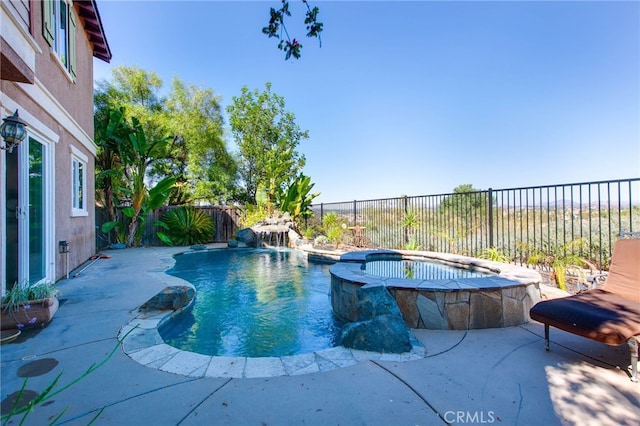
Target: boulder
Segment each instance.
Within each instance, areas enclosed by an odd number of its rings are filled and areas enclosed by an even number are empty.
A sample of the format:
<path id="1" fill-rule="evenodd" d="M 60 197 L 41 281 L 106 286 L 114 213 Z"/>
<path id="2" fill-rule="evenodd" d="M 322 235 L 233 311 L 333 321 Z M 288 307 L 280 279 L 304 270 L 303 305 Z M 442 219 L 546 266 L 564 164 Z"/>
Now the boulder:
<path id="1" fill-rule="evenodd" d="M 369 320 L 349 323 L 344 326 L 341 335 L 342 345 L 349 348 L 368 351 L 388 353 L 401 353 L 411 351 L 412 347 L 407 329 L 402 318 L 394 315 L 381 315 Z"/>
<path id="2" fill-rule="evenodd" d="M 258 239 L 256 233 L 250 228 L 245 228 L 237 231 L 237 239 L 239 243 L 239 246 L 250 247 L 256 247 Z"/>
<path id="3" fill-rule="evenodd" d="M 394 298 L 384 285 L 376 285 L 364 286 L 358 289 L 357 294 L 358 301 L 357 316 L 357 321 L 371 320 L 378 316 L 385 315 L 390 315 L 402 318 L 401 312 Z"/>
<path id="4" fill-rule="evenodd" d="M 283 224 L 293 224 L 293 220 L 289 212 L 285 212 L 281 217 L 281 220 Z"/>
<path id="5" fill-rule="evenodd" d="M 412 350 L 409 331 L 406 326 L 400 310 L 394 298 L 383 285 L 366 285 L 358 289 L 357 294 L 358 301 L 356 317 L 357 321 L 346 324 L 343 328 L 341 336 L 342 345 L 349 348 L 369 351 L 391 353 L 402 353 Z"/>
<path id="6" fill-rule="evenodd" d="M 188 306 L 195 296 L 195 289 L 189 286 L 171 286 L 164 289 L 146 302 L 138 310 L 142 312 L 172 310 L 178 310 Z"/>
<path id="7" fill-rule="evenodd" d="M 296 247 L 301 245 L 301 241 L 303 241 L 302 237 L 293 229 L 288 230 L 288 239 L 290 243 L 291 246 Z"/>

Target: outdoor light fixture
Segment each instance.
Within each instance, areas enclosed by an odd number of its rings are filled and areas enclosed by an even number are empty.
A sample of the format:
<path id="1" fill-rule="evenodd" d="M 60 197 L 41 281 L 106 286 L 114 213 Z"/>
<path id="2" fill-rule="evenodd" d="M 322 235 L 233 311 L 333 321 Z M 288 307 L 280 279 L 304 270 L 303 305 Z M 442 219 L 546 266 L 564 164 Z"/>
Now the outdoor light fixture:
<path id="1" fill-rule="evenodd" d="M 66 279 L 70 278 L 69 277 L 69 257 L 70 249 L 69 244 L 66 240 L 63 240 L 59 241 L 59 253 L 65 255 L 65 263 Z"/>
<path id="2" fill-rule="evenodd" d="M 63 240 L 64 241 L 59 241 L 59 251 L 61 254 L 68 253 L 70 252 L 69 247 L 69 245 L 67 241 Z"/>
<path id="3" fill-rule="evenodd" d="M 27 123 L 19 117 L 17 109 L 14 114 L 15 115 L 5 117 L 2 124 L 0 126 L 0 134 L 5 143 L 5 146 L 0 146 L 0 149 L 6 150 L 10 153 L 12 152 L 14 147 L 18 146 L 25 138 L 27 133 L 26 131 Z"/>

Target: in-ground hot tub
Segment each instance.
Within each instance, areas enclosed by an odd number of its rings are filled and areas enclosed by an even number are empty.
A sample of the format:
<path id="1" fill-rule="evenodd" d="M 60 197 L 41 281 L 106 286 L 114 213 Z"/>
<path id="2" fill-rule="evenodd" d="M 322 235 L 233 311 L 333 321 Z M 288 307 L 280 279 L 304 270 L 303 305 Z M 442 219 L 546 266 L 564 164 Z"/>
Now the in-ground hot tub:
<path id="1" fill-rule="evenodd" d="M 459 330 L 506 327 L 523 324 L 529 321 L 529 309 L 540 300 L 540 275 L 535 271 L 514 265 L 443 253 L 416 251 L 367 250 L 346 253 L 340 257 L 340 261 L 331 267 L 331 301 L 334 314 L 344 321 L 357 321 L 358 289 L 364 286 L 382 285 L 386 287 L 394 297 L 408 327 L 414 328 Z M 430 277 L 411 278 L 414 273 L 409 271 L 402 277 L 397 276 L 396 270 L 406 270 L 407 260 L 413 262 L 432 262 L 461 269 L 469 273 L 454 274 L 446 273 Z M 375 276 L 365 270 L 366 263 L 380 260 L 404 262 L 399 268 L 387 267 L 381 269 L 393 271 L 385 277 L 374 268 Z"/>

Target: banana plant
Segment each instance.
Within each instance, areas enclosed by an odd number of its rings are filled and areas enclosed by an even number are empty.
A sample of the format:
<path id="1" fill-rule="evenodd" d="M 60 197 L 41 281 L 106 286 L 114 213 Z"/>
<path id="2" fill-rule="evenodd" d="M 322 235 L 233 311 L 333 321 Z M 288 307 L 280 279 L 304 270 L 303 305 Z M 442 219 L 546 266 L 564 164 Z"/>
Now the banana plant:
<path id="1" fill-rule="evenodd" d="M 119 153 L 119 147 L 123 139 L 128 138 L 128 133 L 130 129 L 125 118 L 125 109 L 109 109 L 105 115 L 100 117 L 96 115 L 94 122 L 95 131 L 94 138 L 98 148 L 95 162 L 96 168 L 96 178 L 97 198 L 99 197 L 106 210 L 109 221 L 117 221 L 117 216 L 116 210 L 117 202 L 117 196 L 116 192 L 123 178 L 123 169 Z M 115 239 L 120 242 L 119 236 L 114 234 Z"/>
<path id="2" fill-rule="evenodd" d="M 283 199 L 280 207 L 282 211 L 288 211 L 295 223 L 300 217 L 305 218 L 311 217 L 312 211 L 309 209 L 314 199 L 321 194 L 319 192 L 311 193 L 314 184 L 311 183 L 311 178 L 300 173 L 289 186 Z"/>
<path id="3" fill-rule="evenodd" d="M 132 247 L 139 238 L 140 224 L 146 220 L 147 213 L 161 206 L 166 200 L 176 181 L 174 177 L 167 177 L 156 183 L 151 189 L 147 189 L 145 182 L 146 173 L 151 164 L 164 152 L 164 148 L 171 139 L 171 137 L 162 138 L 149 141 L 146 136 L 136 117 L 132 118 L 133 129 L 119 146 L 119 151 L 122 162 L 125 166 L 124 173 L 131 185 L 128 191 L 131 198 L 131 205 L 121 211 L 128 220 L 125 242 L 127 246 Z M 106 222 L 102 227 L 102 232 L 107 232 L 118 227 L 122 233 L 125 227 L 122 222 Z"/>

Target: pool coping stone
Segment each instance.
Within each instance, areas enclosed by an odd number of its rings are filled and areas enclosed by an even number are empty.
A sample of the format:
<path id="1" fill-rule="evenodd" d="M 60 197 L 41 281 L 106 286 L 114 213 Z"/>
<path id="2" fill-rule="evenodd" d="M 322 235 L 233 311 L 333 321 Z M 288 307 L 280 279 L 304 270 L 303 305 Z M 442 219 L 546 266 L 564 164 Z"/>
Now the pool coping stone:
<path id="1" fill-rule="evenodd" d="M 164 321 L 168 320 L 178 312 L 165 312 L 162 319 L 147 319 L 136 317 L 122 327 L 117 337 L 122 341 L 123 352 L 133 360 L 147 367 L 190 377 L 265 378 L 272 377 L 289 376 L 328 371 L 372 360 L 403 362 L 421 359 L 426 356 L 426 351 L 410 330 L 412 347 L 412 351 L 401 353 L 382 353 L 351 349 L 339 346 L 302 354 L 277 357 L 237 357 L 205 355 L 178 349 L 165 343 L 159 333 L 158 328 Z"/>

